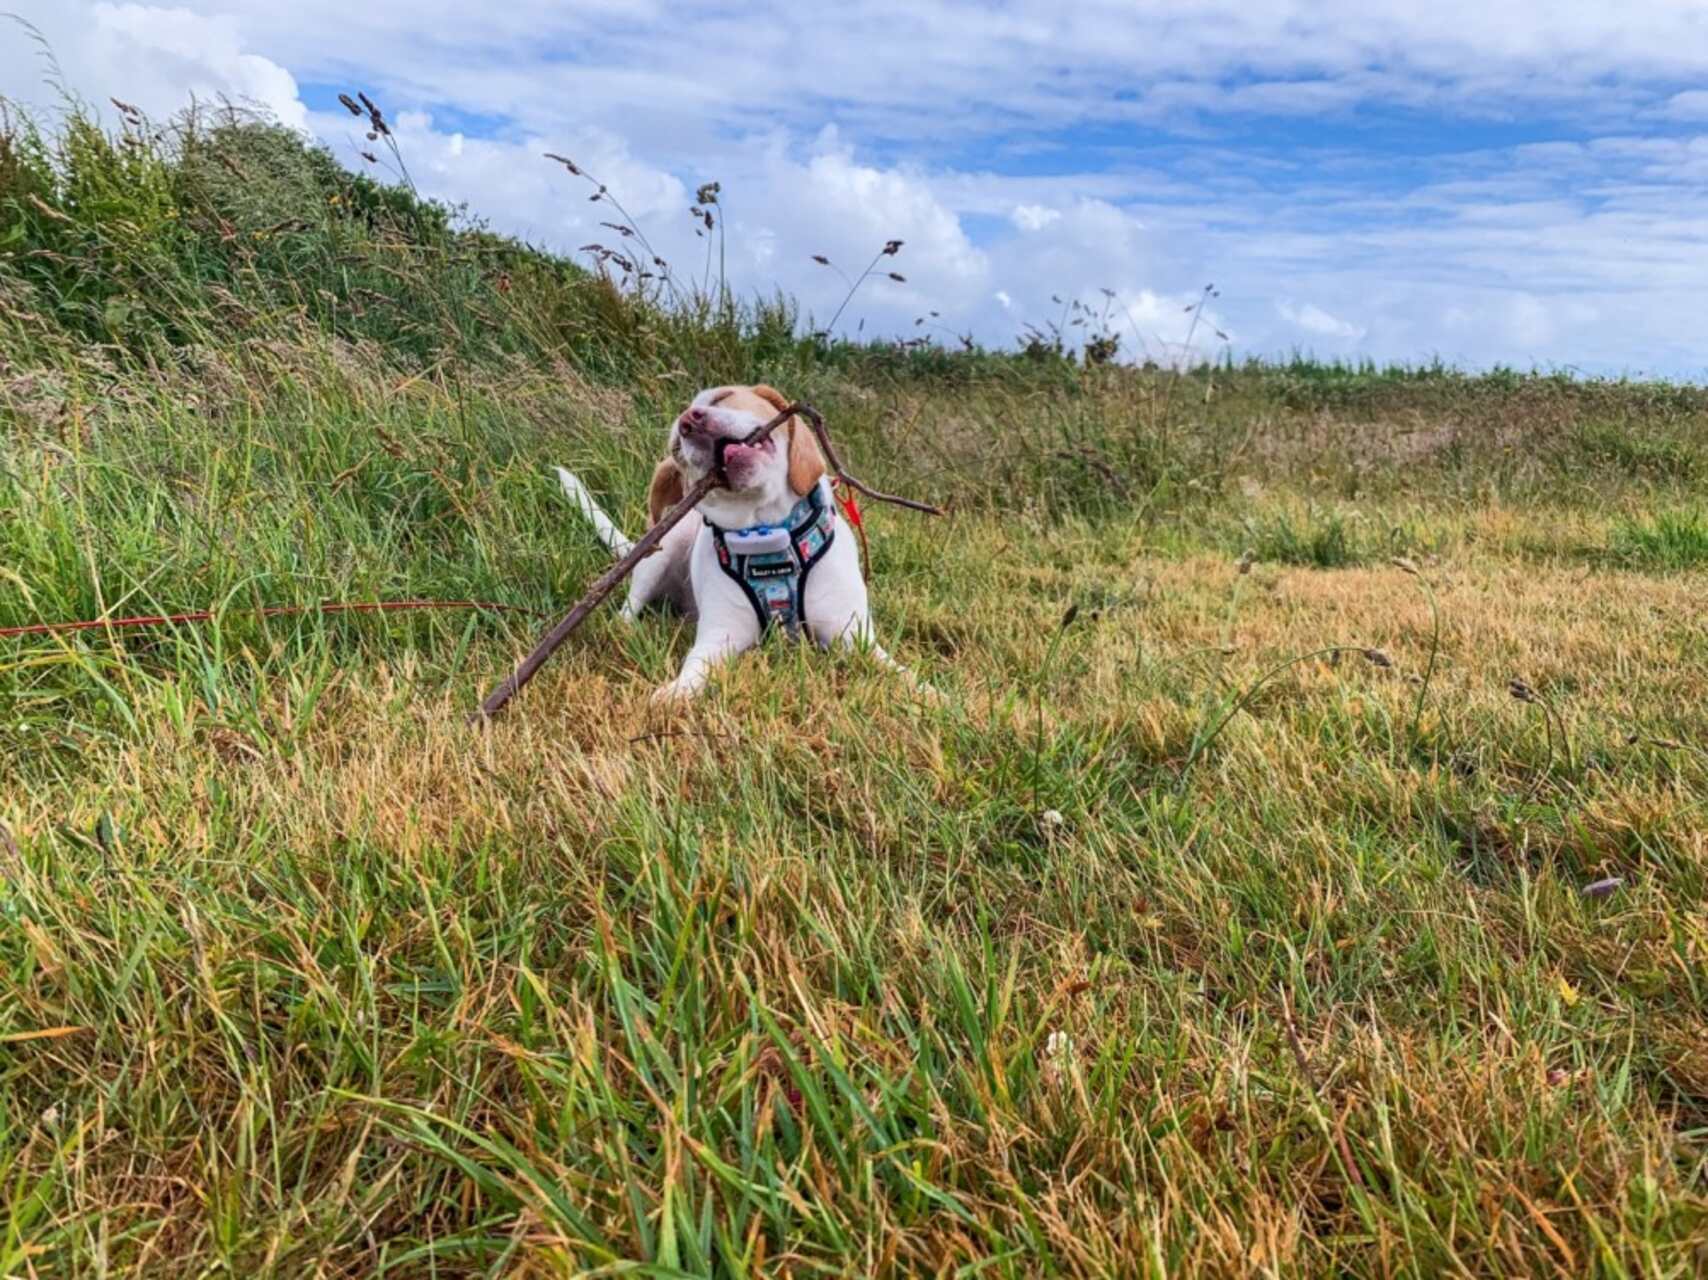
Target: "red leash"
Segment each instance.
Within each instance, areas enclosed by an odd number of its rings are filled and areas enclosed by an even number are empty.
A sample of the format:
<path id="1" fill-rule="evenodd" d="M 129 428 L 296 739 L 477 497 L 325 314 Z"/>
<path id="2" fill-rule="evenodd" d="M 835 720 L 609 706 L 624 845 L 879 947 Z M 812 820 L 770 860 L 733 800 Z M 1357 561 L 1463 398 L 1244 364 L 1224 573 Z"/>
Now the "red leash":
<path id="1" fill-rule="evenodd" d="M 438 609 L 474 609 L 501 612 L 519 612 L 541 617 L 537 611 L 514 605 L 486 601 L 466 600 L 447 601 L 412 599 L 396 601 L 325 603 L 318 605 L 265 607 L 258 610 L 245 609 L 228 611 L 231 616 L 286 616 L 312 613 L 327 614 L 350 612 L 393 612 Z M 120 618 L 42 623 L 0 628 L 0 637 L 55 633 L 114 628 L 142 627 L 208 621 L 218 616 L 214 611 L 203 610 L 169 615 L 150 615 Z"/>
<path id="2" fill-rule="evenodd" d="M 836 493 L 837 499 L 849 523 L 858 536 L 861 544 L 861 563 L 863 580 L 869 583 L 869 548 L 862 515 L 857 503 L 854 491 L 851 487 L 839 484 Z"/>

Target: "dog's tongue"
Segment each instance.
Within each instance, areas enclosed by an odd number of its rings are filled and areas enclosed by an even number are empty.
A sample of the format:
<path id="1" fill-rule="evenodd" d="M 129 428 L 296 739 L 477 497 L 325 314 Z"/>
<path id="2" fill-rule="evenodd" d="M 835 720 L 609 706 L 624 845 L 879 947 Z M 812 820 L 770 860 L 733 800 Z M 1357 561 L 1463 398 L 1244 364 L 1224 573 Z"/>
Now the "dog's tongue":
<path id="1" fill-rule="evenodd" d="M 738 440 L 727 439 L 718 446 L 717 465 L 723 484 L 731 483 L 731 471 L 740 472 L 741 478 L 737 483 L 746 483 L 758 459 L 768 452 L 767 442 L 751 445 Z"/>

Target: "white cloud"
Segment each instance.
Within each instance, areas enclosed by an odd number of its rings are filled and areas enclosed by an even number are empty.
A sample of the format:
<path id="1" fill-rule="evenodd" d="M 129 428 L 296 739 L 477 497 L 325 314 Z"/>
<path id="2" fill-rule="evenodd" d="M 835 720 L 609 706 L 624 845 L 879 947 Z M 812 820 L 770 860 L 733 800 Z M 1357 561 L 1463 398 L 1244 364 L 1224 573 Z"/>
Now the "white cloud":
<path id="1" fill-rule="evenodd" d="M 569 240 L 595 232 L 602 222 L 620 219 L 610 204 L 590 202 L 591 187 L 573 184 L 561 167 L 544 159 L 545 152 L 566 152 L 610 189 L 643 227 L 660 217 L 681 215 L 691 202 L 691 194 L 679 178 L 635 157 L 624 140 L 601 129 L 582 129 L 554 139 L 532 136 L 509 140 L 470 137 L 461 131 L 439 132 L 429 112 L 402 112 L 392 119 L 392 127 L 411 176 L 424 192 L 454 204 L 467 203 L 471 212 L 526 237 L 572 248 Z M 314 115 L 310 128 L 347 159 L 355 158 L 360 123 L 341 113 Z"/>
<path id="2" fill-rule="evenodd" d="M 1661 114 L 1677 119 L 1696 121 L 1708 121 L 1708 91 L 1700 90 L 1692 90 L 1674 94 L 1664 105 Z"/>
<path id="3" fill-rule="evenodd" d="M 1023 231 L 1037 231 L 1060 219 L 1062 215 L 1059 210 L 1045 206 L 1032 204 L 1015 205 L 1011 216 L 1015 225 Z"/>
<path id="4" fill-rule="evenodd" d="M 898 170 L 888 170 L 856 162 L 850 148 L 815 154 L 804 167 L 779 158 L 772 166 L 764 217 L 804 216 L 824 227 L 845 261 L 895 237 L 904 240 L 913 281 L 920 286 L 935 282 L 950 285 L 983 281 L 990 268 L 985 255 L 971 244 L 956 214 L 936 197 L 926 176 Z"/>
<path id="5" fill-rule="evenodd" d="M 1553 302 L 1525 293 L 1480 297 L 1475 305 L 1457 304 L 1448 307 L 1441 318 L 1445 329 L 1490 347 L 1529 349 L 1545 349 L 1566 334 L 1592 326 L 1599 316 L 1596 307 L 1583 301 Z"/>
<path id="6" fill-rule="evenodd" d="M 674 165 L 726 130 L 784 126 L 804 135 L 832 116 L 854 133 L 925 142 L 987 131 L 1154 118 L 1180 111 L 1346 111 L 1371 100 L 1499 118 L 1526 103 L 1570 104 L 1579 112 L 1627 103 L 1643 81 L 1690 83 L 1708 67 L 1708 28 L 1697 5 L 1676 0 L 1628 0 L 1618 5 L 1391 0 L 1201 0 L 1185 7 L 1174 0 L 1012 0 L 997 8 L 978 0 L 875 0 L 825 7 L 756 0 L 737 11 L 713 3 L 523 0 L 471 9 L 459 0 L 300 0 L 288 5 L 261 5 L 252 0 L 184 0 L 196 11 L 240 20 L 253 45 L 302 75 L 328 82 L 371 71 L 379 87 L 410 99 L 451 101 L 537 129 L 573 110 L 584 120 L 618 129 L 649 155 L 669 144 Z M 24 0 L 42 10 L 68 0 Z"/>
<path id="7" fill-rule="evenodd" d="M 202 14 L 190 8 L 124 3 L 69 4 L 40 7 L 26 4 L 22 15 L 40 30 L 72 89 L 99 102 L 110 96 L 125 100 L 152 115 L 165 116 L 185 106 L 193 98 L 207 103 L 223 99 L 260 106 L 291 127 L 302 127 L 307 119 L 294 76 L 280 64 L 249 50 L 236 17 Z M 13 24 L 0 17 L 0 82 L 23 101 L 51 99 L 52 91 L 43 79 L 49 69 L 40 48 Z"/>
<path id="8" fill-rule="evenodd" d="M 849 290 L 846 278 L 860 276 L 887 240 L 904 240 L 902 255 L 882 258 L 846 313 L 845 328 L 867 317 L 870 331 L 893 333 L 910 328 L 923 310 L 966 305 L 989 294 L 990 264 L 985 253 L 971 243 L 958 216 L 938 198 L 926 176 L 862 163 L 833 132 L 800 149 L 762 138 L 730 155 L 728 166 L 718 166 L 729 278 L 738 291 L 769 293 L 782 280 L 819 324 L 829 319 Z M 688 181 L 634 155 L 624 140 L 595 127 L 568 131 L 551 138 L 483 139 L 438 131 L 427 114 L 404 112 L 394 119 L 394 130 L 412 177 L 424 192 L 470 210 L 529 240 L 572 251 L 589 242 L 635 250 L 609 223 L 633 221 L 686 287 L 717 276 L 717 245 L 689 213 L 695 183 L 713 175 L 693 174 Z M 349 157 L 360 140 L 350 117 L 335 113 L 312 116 L 311 127 Z M 610 190 L 628 216 L 606 201 L 589 202 L 592 186 L 542 158 L 547 151 L 566 155 Z M 835 267 L 816 266 L 813 254 L 826 255 Z"/>
<path id="9" fill-rule="evenodd" d="M 1368 329 L 1335 316 L 1312 303 L 1296 304 L 1288 300 L 1278 300 L 1275 309 L 1288 323 L 1310 334 L 1344 341 L 1359 342 L 1365 337 Z"/>

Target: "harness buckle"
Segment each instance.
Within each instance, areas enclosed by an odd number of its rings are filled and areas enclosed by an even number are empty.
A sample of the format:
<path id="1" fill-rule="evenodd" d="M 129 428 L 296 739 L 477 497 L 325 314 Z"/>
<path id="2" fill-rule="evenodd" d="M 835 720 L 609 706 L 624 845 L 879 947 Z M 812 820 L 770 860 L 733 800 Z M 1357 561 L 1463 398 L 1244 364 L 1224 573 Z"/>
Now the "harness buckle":
<path id="1" fill-rule="evenodd" d="M 779 527 L 751 530 L 725 532 L 723 540 L 733 554 L 745 556 L 772 553 L 787 550 L 791 544 L 791 536 L 788 529 Z"/>

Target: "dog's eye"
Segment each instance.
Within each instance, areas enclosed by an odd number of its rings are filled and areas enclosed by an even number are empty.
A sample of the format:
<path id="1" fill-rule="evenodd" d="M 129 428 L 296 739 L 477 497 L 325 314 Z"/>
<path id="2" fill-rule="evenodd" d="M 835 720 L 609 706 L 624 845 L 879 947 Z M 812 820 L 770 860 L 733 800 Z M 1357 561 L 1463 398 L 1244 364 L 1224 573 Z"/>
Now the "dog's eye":
<path id="1" fill-rule="evenodd" d="M 709 406 L 716 406 L 733 394 L 733 389 L 727 389 L 717 393 L 707 402 Z"/>

